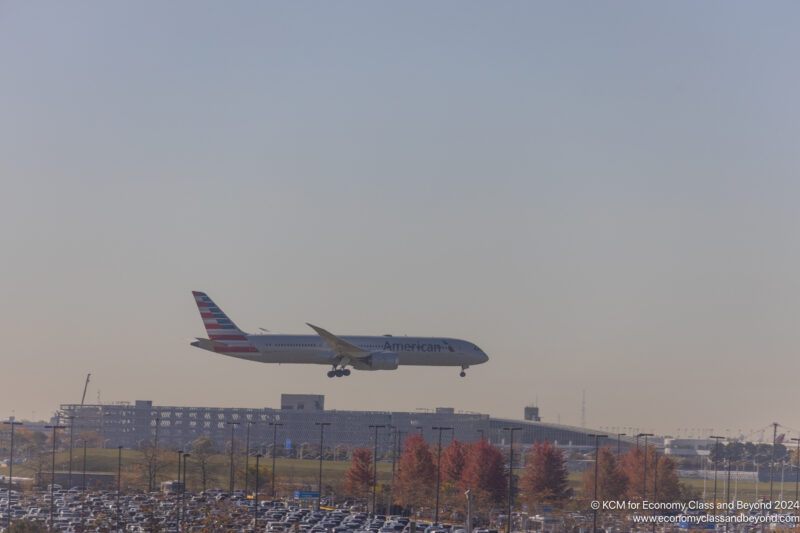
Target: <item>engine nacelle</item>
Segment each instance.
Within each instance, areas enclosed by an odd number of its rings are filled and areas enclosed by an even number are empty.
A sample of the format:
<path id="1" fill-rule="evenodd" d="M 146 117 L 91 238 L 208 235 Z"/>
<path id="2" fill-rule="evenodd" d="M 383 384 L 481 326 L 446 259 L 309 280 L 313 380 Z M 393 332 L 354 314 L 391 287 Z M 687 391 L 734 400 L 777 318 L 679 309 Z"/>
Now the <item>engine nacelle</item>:
<path id="1" fill-rule="evenodd" d="M 399 362 L 399 354 L 392 352 L 373 352 L 368 359 L 368 366 L 367 370 L 393 370 L 398 368 Z"/>

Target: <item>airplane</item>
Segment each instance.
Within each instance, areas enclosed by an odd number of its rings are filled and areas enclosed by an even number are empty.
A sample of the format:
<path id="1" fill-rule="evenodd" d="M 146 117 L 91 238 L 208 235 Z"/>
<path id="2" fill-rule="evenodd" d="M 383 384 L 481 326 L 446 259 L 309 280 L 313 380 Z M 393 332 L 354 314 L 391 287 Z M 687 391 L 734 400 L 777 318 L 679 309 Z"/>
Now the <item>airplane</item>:
<path id="1" fill-rule="evenodd" d="M 264 363 L 316 364 L 331 365 L 332 369 L 326 373 L 329 378 L 347 376 L 351 373 L 350 369 L 369 371 L 397 369 L 401 365 L 442 366 L 461 366 L 460 376 L 464 378 L 467 367 L 489 361 L 486 353 L 473 343 L 461 339 L 432 337 L 356 336 L 339 337 L 320 327 L 306 323 L 316 335 L 249 334 L 239 329 L 217 305 L 204 292 L 192 291 L 209 338 L 198 338 L 190 345 L 219 354 Z"/>

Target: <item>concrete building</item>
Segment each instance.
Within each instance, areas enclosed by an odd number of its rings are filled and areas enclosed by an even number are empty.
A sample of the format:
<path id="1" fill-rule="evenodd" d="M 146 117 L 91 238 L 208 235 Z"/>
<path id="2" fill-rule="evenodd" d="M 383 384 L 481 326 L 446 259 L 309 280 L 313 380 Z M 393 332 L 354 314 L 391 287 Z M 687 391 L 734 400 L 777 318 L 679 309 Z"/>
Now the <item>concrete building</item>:
<path id="1" fill-rule="evenodd" d="M 431 428 L 435 426 L 453 427 L 443 433 L 443 440 L 475 441 L 484 436 L 495 445 L 507 445 L 508 433 L 503 427 L 521 427 L 514 435 L 514 442 L 526 446 L 546 440 L 568 450 L 589 450 L 595 443 L 587 434 L 598 432 L 590 429 L 543 423 L 539 419 L 538 409 L 525 408 L 525 420 L 495 419 L 486 414 L 458 412 L 453 408 L 439 408 L 429 411 L 406 412 L 325 410 L 323 395 L 282 395 L 280 409 L 266 408 L 233 408 L 157 406 L 150 401 L 138 400 L 134 404 L 124 403 L 88 405 L 61 404 L 59 416 L 72 415 L 76 439 L 83 432 L 97 432 L 108 447 L 142 448 L 158 440 L 159 447 L 190 449 L 192 441 L 201 436 L 209 436 L 221 451 L 230 441 L 232 428 L 237 447 L 244 446 L 248 425 L 251 448 L 267 453 L 272 445 L 274 429 L 278 455 L 295 456 L 318 446 L 320 431 L 319 422 L 326 422 L 324 440 L 326 447 L 371 447 L 375 432 L 368 426 L 385 426 L 378 431 L 379 455 L 389 455 L 396 442 L 412 434 L 421 434 L 430 444 L 437 440 L 439 433 Z M 623 448 L 630 447 L 631 440 L 623 440 Z M 274 428 L 269 423 L 282 424 Z"/>

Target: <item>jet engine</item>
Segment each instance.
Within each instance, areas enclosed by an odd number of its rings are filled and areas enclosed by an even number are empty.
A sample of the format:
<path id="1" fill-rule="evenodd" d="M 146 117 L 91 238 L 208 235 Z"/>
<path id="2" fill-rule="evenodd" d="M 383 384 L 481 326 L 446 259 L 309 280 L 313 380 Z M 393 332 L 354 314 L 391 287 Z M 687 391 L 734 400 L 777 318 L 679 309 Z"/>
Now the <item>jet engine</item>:
<path id="1" fill-rule="evenodd" d="M 366 359 L 367 366 L 366 370 L 393 370 L 398 368 L 399 362 L 399 354 L 392 352 L 374 352 Z"/>

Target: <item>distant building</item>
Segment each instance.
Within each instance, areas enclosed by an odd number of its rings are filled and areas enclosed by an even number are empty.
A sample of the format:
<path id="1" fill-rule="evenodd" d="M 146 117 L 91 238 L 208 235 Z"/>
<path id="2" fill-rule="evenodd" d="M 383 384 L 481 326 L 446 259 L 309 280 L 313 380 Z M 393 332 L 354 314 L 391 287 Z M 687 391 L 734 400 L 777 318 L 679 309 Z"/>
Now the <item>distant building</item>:
<path id="1" fill-rule="evenodd" d="M 454 428 L 443 434 L 443 439 L 475 441 L 482 437 L 501 447 L 508 444 L 508 432 L 503 429 L 510 426 L 522 428 L 514 436 L 514 443 L 527 447 L 538 441 L 549 441 L 568 451 L 586 451 L 593 447 L 595 441 L 587 435 L 595 430 L 539 422 L 538 409 L 526 407 L 526 420 L 495 419 L 486 414 L 458 412 L 453 408 L 437 408 L 432 412 L 344 411 L 324 409 L 324 395 L 281 395 L 281 409 L 159 406 L 153 405 L 151 401 L 139 400 L 132 405 L 126 402 L 94 405 L 64 404 L 60 406 L 60 415 L 74 415 L 74 430 L 76 437 L 86 431 L 96 431 L 108 447 L 122 446 L 137 449 L 158 441 L 159 447 L 191 450 L 191 443 L 200 436 L 209 436 L 220 450 L 224 449 L 231 438 L 231 422 L 235 423 L 234 437 L 242 447 L 249 421 L 251 447 L 264 453 L 272 446 L 274 429 L 279 455 L 295 456 L 306 454 L 319 455 L 314 449 L 318 444 L 321 430 L 316 422 L 330 422 L 325 428 L 325 447 L 351 449 L 357 447 L 372 447 L 374 435 L 369 426 L 385 426 L 377 432 L 379 456 L 389 456 L 394 446 L 411 434 L 420 434 L 431 444 L 439 437 L 432 427 L 439 426 Z M 630 439 L 622 439 L 623 450 L 631 446 Z"/>
<path id="2" fill-rule="evenodd" d="M 541 420 L 539 414 L 539 408 L 535 406 L 526 406 L 524 409 L 524 419 L 530 421 L 534 421 L 538 422 Z"/>
<path id="3" fill-rule="evenodd" d="M 281 394 L 281 410 L 309 410 L 320 411 L 324 410 L 324 395 L 296 394 Z"/>

